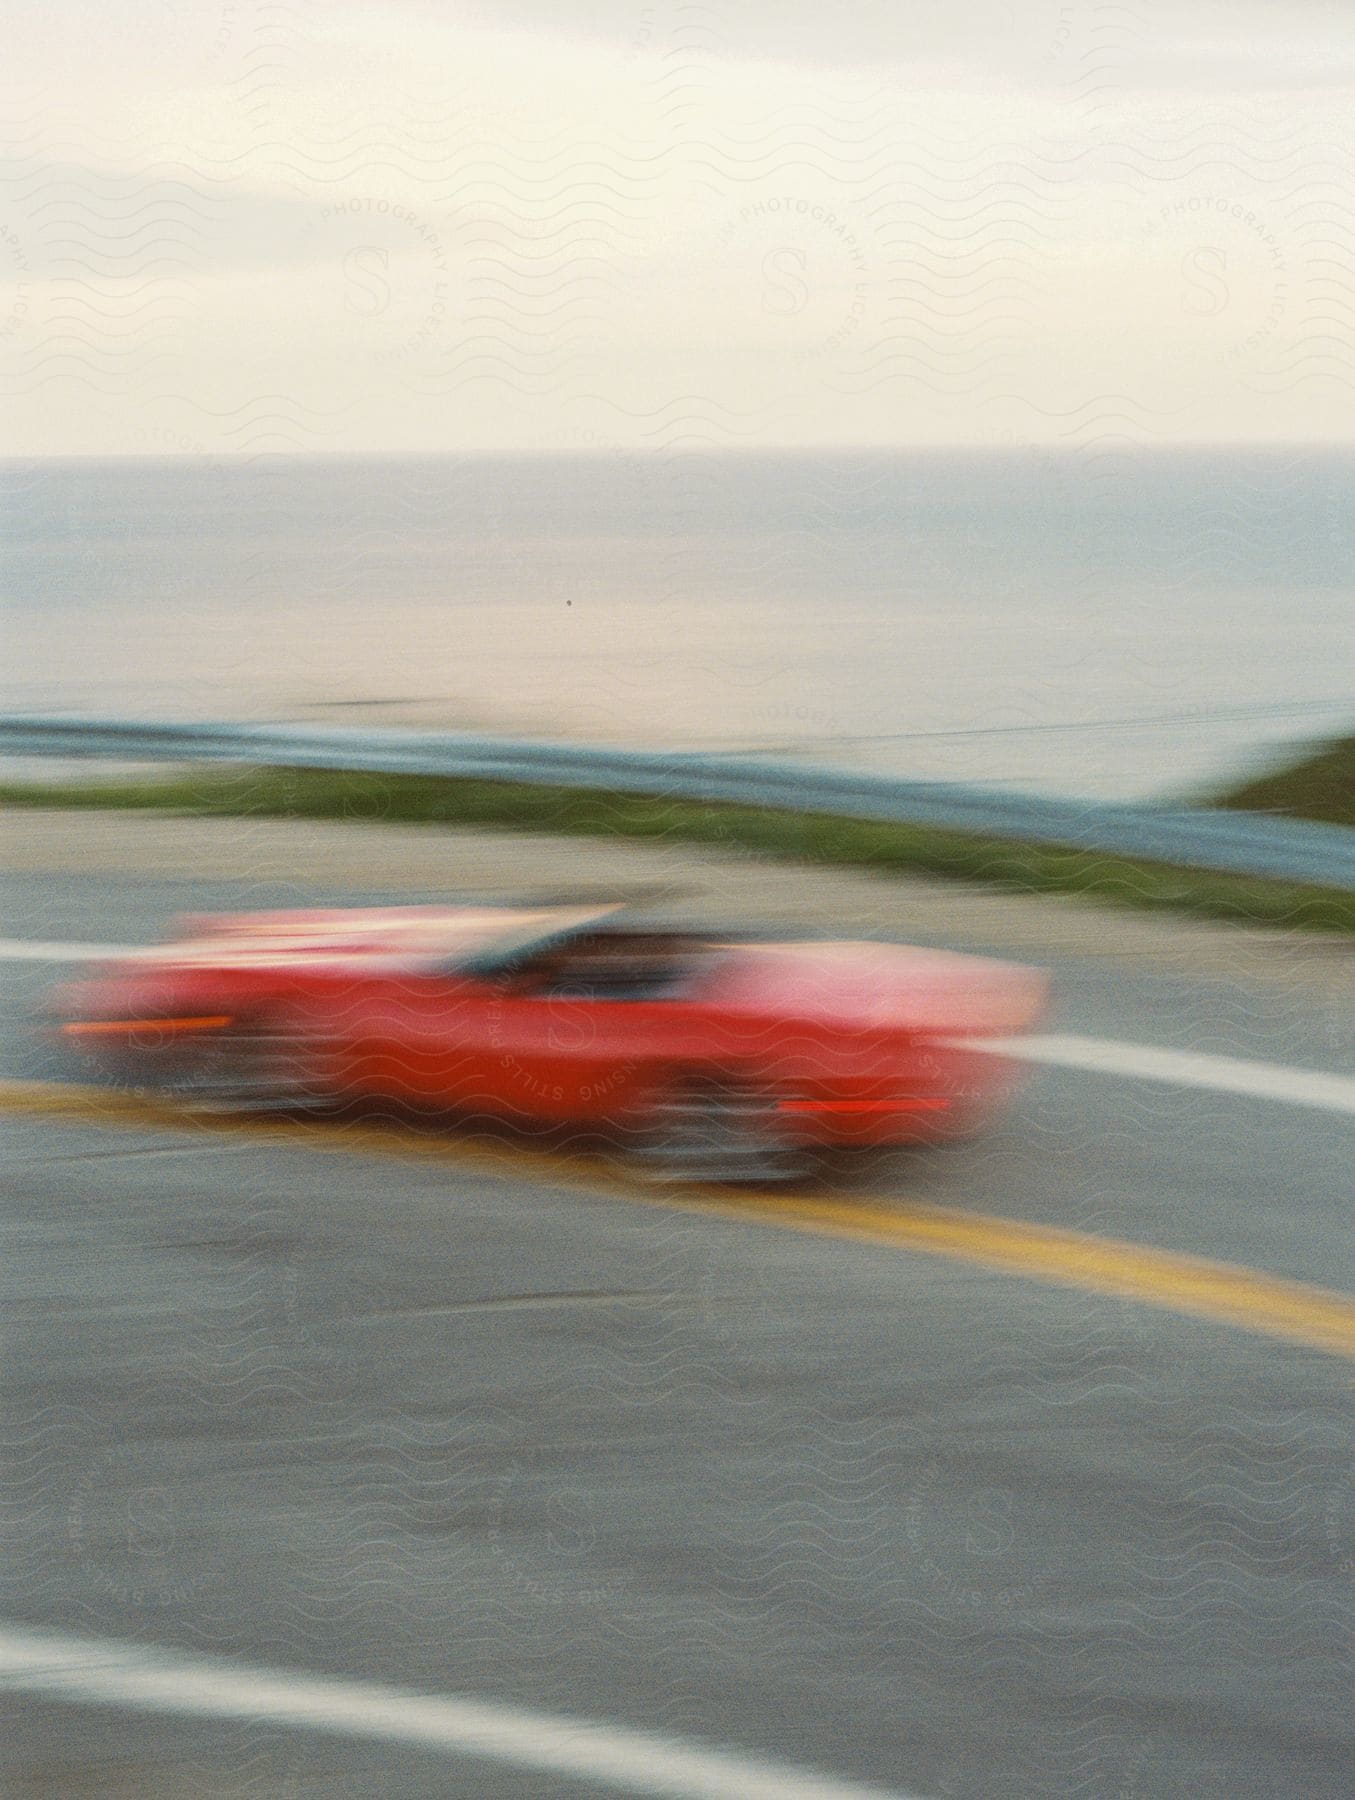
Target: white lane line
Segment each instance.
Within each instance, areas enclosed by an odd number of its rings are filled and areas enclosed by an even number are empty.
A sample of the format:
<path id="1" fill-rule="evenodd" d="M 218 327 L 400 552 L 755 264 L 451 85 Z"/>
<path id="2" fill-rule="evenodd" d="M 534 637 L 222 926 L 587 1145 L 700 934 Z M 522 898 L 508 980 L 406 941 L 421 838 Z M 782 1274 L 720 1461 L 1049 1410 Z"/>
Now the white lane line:
<path id="1" fill-rule="evenodd" d="M 468 1698 L 424 1694 L 363 1681 L 337 1680 L 245 1665 L 190 1653 L 110 1640 L 51 1635 L 0 1622 L 0 1689 L 160 1715 L 250 1721 L 350 1738 L 371 1739 L 499 1762 L 666 1800 L 911 1800 L 906 1796 L 727 1751 L 709 1749 L 636 1730 Z"/>
<path id="2" fill-rule="evenodd" d="M 1013 1058 L 1103 1074 L 1236 1094 L 1336 1112 L 1355 1113 L 1355 1078 L 1275 1064 L 1069 1034 L 995 1040 L 947 1039 L 955 1047 L 990 1050 Z"/>
<path id="3" fill-rule="evenodd" d="M 52 962 L 73 961 L 112 960 L 143 953 L 149 946 L 53 941 L 0 939 L 0 960 Z"/>

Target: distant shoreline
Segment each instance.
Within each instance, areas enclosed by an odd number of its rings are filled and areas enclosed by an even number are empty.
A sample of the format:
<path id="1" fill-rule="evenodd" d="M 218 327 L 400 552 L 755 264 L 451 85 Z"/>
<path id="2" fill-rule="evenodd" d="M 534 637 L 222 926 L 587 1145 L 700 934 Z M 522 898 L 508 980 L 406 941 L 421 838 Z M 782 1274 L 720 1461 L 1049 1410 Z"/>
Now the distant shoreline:
<path id="1" fill-rule="evenodd" d="M 1347 736 L 1315 748 L 1287 764 L 1257 775 L 1225 792 L 1212 803 L 1229 809 L 1279 815 L 1355 828 L 1355 736 Z"/>

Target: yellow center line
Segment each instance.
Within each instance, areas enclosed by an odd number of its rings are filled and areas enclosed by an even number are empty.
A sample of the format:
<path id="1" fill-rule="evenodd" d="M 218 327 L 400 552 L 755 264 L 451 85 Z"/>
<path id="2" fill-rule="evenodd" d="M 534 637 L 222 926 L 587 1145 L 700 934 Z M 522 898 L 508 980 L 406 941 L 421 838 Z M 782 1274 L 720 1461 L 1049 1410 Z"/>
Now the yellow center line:
<path id="1" fill-rule="evenodd" d="M 749 1194 L 719 1188 L 639 1187 L 608 1160 L 434 1135 L 410 1128 L 368 1123 L 320 1123 L 196 1113 L 144 1096 L 66 1084 L 0 1082 L 0 1113 L 60 1119 L 73 1124 L 250 1135 L 259 1142 L 324 1153 L 363 1154 L 458 1163 L 493 1173 L 548 1177 L 578 1188 L 603 1189 L 636 1202 L 944 1257 L 1001 1273 L 1114 1296 L 1234 1326 L 1355 1360 L 1355 1299 L 1333 1290 L 1283 1279 L 1241 1266 L 1062 1228 L 906 1201 L 894 1204 L 880 1198 Z"/>

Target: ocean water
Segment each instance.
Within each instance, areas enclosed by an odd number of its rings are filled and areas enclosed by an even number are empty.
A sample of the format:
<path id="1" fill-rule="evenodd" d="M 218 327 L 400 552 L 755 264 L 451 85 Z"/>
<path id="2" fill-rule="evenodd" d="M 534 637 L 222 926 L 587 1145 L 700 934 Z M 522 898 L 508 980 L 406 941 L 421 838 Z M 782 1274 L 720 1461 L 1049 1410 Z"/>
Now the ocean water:
<path id="1" fill-rule="evenodd" d="M 651 453 L 607 450 L 538 457 L 74 461 L 0 465 L 4 612 L 0 710 L 426 725 L 593 742 L 773 753 L 888 772 L 1104 798 L 1193 795 L 1300 742 L 1351 728 L 1355 697 L 1355 452 L 1323 450 L 1148 452 L 1111 446 L 1094 452 Z"/>

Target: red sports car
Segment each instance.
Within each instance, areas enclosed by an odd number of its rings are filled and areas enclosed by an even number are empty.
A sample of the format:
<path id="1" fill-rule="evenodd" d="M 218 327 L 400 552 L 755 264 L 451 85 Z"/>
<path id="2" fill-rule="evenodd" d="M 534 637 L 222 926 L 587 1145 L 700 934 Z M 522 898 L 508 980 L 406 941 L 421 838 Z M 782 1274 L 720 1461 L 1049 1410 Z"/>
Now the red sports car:
<path id="1" fill-rule="evenodd" d="M 106 1077 L 243 1109 L 366 1103 L 577 1130 L 629 1145 L 650 1169 L 674 1178 L 765 1181 L 800 1173 L 812 1152 L 958 1138 L 976 1129 L 1012 1084 L 1016 1067 L 983 1044 L 1027 1029 L 1044 1010 L 1048 982 L 1041 972 L 976 957 L 869 942 L 778 942 L 642 926 L 621 907 L 459 905 L 276 912 L 182 919 L 172 941 L 104 965 L 59 993 L 54 1019 L 61 1038 Z"/>

